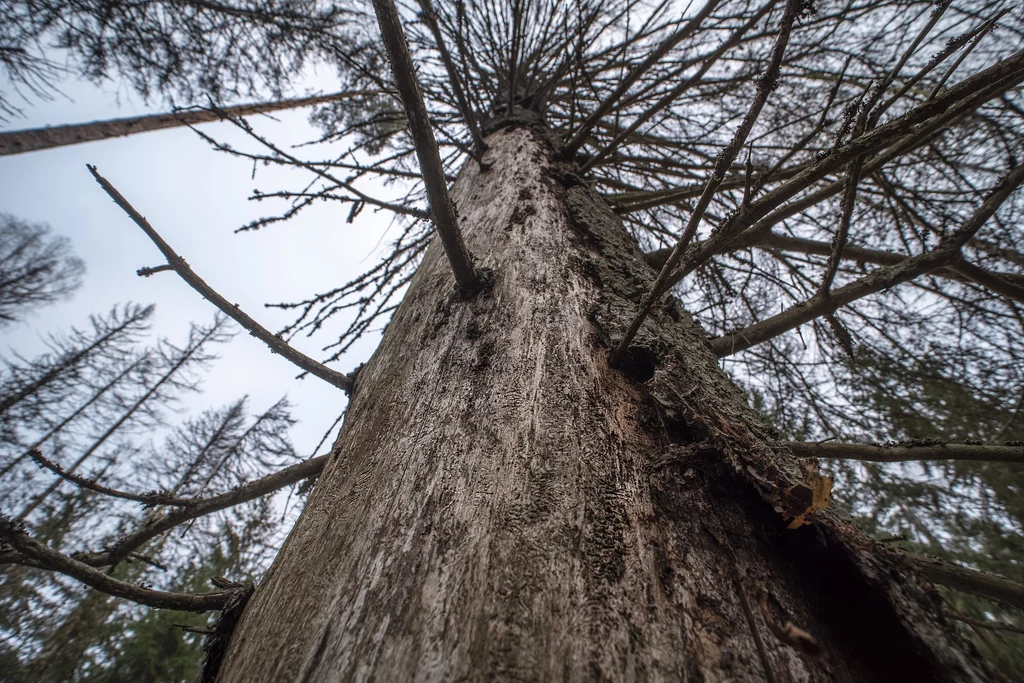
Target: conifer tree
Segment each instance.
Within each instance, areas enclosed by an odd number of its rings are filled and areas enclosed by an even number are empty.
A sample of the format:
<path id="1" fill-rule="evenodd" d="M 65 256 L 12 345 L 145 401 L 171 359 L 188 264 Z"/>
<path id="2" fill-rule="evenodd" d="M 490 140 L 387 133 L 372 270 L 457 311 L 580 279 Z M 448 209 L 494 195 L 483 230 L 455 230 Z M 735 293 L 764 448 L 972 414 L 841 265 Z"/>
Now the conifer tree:
<path id="1" fill-rule="evenodd" d="M 949 525 L 951 497 L 917 511 L 898 501 L 918 545 L 952 549 L 945 562 L 907 554 L 854 526 L 891 533 L 856 488 L 874 466 L 824 465 L 817 460 L 1022 462 L 1024 447 L 1007 436 L 1013 407 L 983 408 L 1021 394 L 1021 129 L 1024 65 L 1020 10 L 994 2 L 897 3 L 711 2 L 691 7 L 633 1 L 481 3 L 346 3 L 347 15 L 379 26 L 381 39 L 358 53 L 334 50 L 344 88 L 368 93 L 321 109 L 325 157 L 284 149 L 243 119 L 251 147 L 213 146 L 246 159 L 295 167 L 299 186 L 256 195 L 289 201 L 284 211 L 244 227 L 262 229 L 319 201 L 339 203 L 352 223 L 368 208 L 396 213 L 403 230 L 386 260 L 348 283 L 283 307 L 298 311 L 294 324 L 275 335 L 210 287 L 171 246 L 173 226 L 158 229 L 94 167 L 96 180 L 167 259 L 146 273 L 171 270 L 279 355 L 352 396 L 332 455 L 291 466 L 223 494 L 180 499 L 76 479 L 94 491 L 177 509 L 146 520 L 113 545 L 69 557 L 6 522 L 7 559 L 60 571 L 95 588 L 155 606 L 223 611 L 205 668 L 210 680 L 633 680 L 999 680 L 967 634 L 1018 630 L 1024 588 L 1012 578 L 979 572 L 978 543 L 943 544 L 945 532 L 987 518 L 990 528 L 1010 520 L 1007 503 L 980 505 Z M 158 591 L 114 579 L 104 572 L 171 528 L 315 475 L 319 478 L 302 515 L 260 585 L 197 593 Z M 348 374 L 331 367 L 358 337 L 389 315 L 388 329 L 369 364 Z M 299 333 L 321 334 L 343 310 L 351 316 L 322 363 L 290 345 Z M 962 484 L 953 466 L 945 474 L 951 496 L 993 502 L 998 477 Z M 961 611 L 935 584 L 1000 602 L 1000 612 Z M 896 408 L 953 433 L 915 434 Z M 830 471 L 848 491 L 849 513 L 833 503 Z M 976 424 L 959 411 L 941 420 L 952 398 L 975 407 Z M 888 381 L 904 387 L 898 399 L 864 395 Z M 389 195 L 368 179 L 393 179 Z"/>

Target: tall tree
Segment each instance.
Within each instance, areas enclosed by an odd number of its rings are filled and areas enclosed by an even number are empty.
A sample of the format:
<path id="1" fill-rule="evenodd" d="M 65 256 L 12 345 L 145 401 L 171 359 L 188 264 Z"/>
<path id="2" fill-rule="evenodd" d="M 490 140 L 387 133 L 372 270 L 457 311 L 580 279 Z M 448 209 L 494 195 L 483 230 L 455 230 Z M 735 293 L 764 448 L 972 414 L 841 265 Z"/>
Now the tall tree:
<path id="1" fill-rule="evenodd" d="M 50 236 L 48 226 L 23 222 L 8 214 L 0 213 L 0 326 L 4 326 L 23 318 L 33 310 L 65 298 L 80 286 L 84 268 L 83 262 L 72 254 L 67 238 Z"/>
<path id="2" fill-rule="evenodd" d="M 387 260 L 341 287 L 297 303 L 296 322 L 276 336 L 211 289 L 110 182 L 91 169 L 104 189 L 151 238 L 175 273 L 283 357 L 352 395 L 344 426 L 297 524 L 260 586 L 183 595 L 121 583 L 103 572 L 172 526 L 297 480 L 298 465 L 221 495 L 177 500 L 177 511 L 144 522 L 106 549 L 68 557 L 6 523 L 7 559 L 61 571 L 97 588 L 153 605 L 224 610 L 206 672 L 221 681 L 406 679 L 957 680 L 997 680 L 932 582 L 1023 607 L 1024 588 L 1010 580 L 907 556 L 863 533 L 829 501 L 833 482 L 808 453 L 895 459 L 1022 458 L 1022 446 L 910 441 L 892 446 L 787 442 L 784 437 L 878 439 L 882 411 L 851 409 L 865 353 L 905 366 L 933 356 L 951 364 L 948 375 L 977 395 L 989 382 L 1019 396 L 1021 274 L 1021 29 L 1019 16 L 997 2 L 829 3 L 713 0 L 696 9 L 628 0 L 417 3 L 415 7 L 374 0 L 344 10 L 381 28 L 380 49 L 338 54 L 344 86 L 374 93 L 328 107 L 319 114 L 331 155 L 310 161 L 280 147 L 243 120 L 253 148 L 219 147 L 249 159 L 296 167 L 302 188 L 272 193 L 291 202 L 283 218 L 318 200 L 343 203 L 354 221 L 365 206 L 395 211 L 405 227 Z M 380 317 L 392 314 L 379 349 L 359 373 L 341 374 L 289 346 L 296 334 L 318 332 L 348 308 L 350 325 L 329 346 L 333 362 Z M 82 481 L 105 493 L 153 502 L 169 499 Z M 386 197 L 366 181 L 379 176 L 406 182 Z"/>

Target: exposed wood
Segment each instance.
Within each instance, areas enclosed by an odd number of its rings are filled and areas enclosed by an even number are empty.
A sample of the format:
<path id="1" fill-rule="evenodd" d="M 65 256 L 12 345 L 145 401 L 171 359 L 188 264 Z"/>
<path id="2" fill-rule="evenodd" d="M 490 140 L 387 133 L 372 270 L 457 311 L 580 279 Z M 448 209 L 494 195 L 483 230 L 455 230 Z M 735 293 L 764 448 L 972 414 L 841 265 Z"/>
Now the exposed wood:
<path id="1" fill-rule="evenodd" d="M 514 127 L 489 134 L 486 173 L 470 162 L 454 185 L 467 242 L 496 273 L 492 287 L 468 302 L 452 293 L 453 278 L 439 243 L 432 244 L 373 357 L 360 373 L 341 435 L 301 517 L 237 625 L 217 680 L 225 682 L 591 680 L 764 681 L 766 660 L 781 681 L 988 680 L 983 667 L 925 605 L 936 605 L 911 578 L 899 584 L 865 579 L 895 571 L 867 539 L 823 516 L 815 528 L 787 530 L 788 520 L 772 507 L 801 476 L 797 459 L 777 443 L 718 366 L 698 327 L 675 306 L 659 307 L 636 341 L 650 352 L 633 356 L 620 373 L 607 362 L 609 337 L 636 309 L 629 297 L 651 285 L 638 249 L 611 211 L 553 161 L 557 152 L 529 127 Z M 774 635 L 758 611 L 742 608 L 745 595 L 749 604 L 767 596 L 776 625 L 791 622 L 822 646 L 815 660 Z"/>

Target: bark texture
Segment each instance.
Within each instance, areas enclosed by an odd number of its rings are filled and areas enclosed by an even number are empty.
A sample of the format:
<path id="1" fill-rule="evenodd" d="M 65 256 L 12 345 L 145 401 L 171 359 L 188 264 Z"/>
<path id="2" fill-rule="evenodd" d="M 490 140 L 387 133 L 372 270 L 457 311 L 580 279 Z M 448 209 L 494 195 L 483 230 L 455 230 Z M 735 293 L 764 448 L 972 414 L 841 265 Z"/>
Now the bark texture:
<path id="1" fill-rule="evenodd" d="M 487 136 L 489 172 L 470 161 L 452 190 L 468 247 L 495 274 L 491 288 L 466 302 L 456 296 L 451 271 L 438 244 L 432 245 L 372 360 L 359 374 L 343 430 L 306 509 L 237 625 L 217 681 L 254 683 L 262 681 L 969 681 L 990 679 L 974 653 L 941 621 L 934 592 L 895 558 L 886 557 L 833 514 L 818 514 L 813 525 L 790 531 L 801 482 L 814 476 L 777 442 L 722 371 L 703 334 L 673 301 L 659 306 L 641 329 L 622 369 L 608 367 L 608 352 L 655 276 L 618 220 L 575 175 L 555 162 L 542 132 L 526 125 L 504 125 Z"/>

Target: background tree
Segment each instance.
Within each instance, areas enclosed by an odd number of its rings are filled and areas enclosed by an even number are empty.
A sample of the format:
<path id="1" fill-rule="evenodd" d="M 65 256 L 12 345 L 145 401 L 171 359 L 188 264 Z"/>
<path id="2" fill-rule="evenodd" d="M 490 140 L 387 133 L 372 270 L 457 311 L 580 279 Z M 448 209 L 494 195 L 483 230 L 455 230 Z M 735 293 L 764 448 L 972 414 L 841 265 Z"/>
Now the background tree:
<path id="1" fill-rule="evenodd" d="M 832 483 L 806 455 L 822 452 L 864 459 L 1021 460 L 1019 443 L 952 445 L 951 438 L 1004 437 L 984 424 L 931 441 L 894 419 L 893 402 L 930 383 L 944 387 L 907 406 L 930 421 L 957 395 L 983 406 L 1020 393 L 1020 111 L 1020 17 L 998 3 L 823 3 L 814 14 L 798 3 L 710 2 L 693 10 L 634 2 L 395 5 L 383 0 L 345 7 L 355 21 L 379 20 L 383 40 L 354 55 L 338 51 L 344 88 L 369 93 L 322 109 L 324 158 L 300 158 L 240 120 L 254 147 L 214 146 L 253 161 L 293 166 L 304 176 L 297 187 L 255 196 L 289 201 L 283 213 L 245 226 L 259 229 L 321 200 L 345 204 L 351 222 L 368 206 L 397 213 L 403 229 L 388 259 L 345 285 L 284 307 L 298 310 L 296 322 L 276 337 L 208 287 L 115 188 L 92 169 L 103 187 L 160 248 L 172 270 L 284 357 L 354 395 L 342 434 L 297 527 L 238 622 L 218 675 L 225 681 L 372 674 L 381 677 L 675 677 L 887 679 L 977 680 L 994 677 L 959 638 L 954 619 L 980 632 L 1018 628 L 1019 614 L 1002 609 L 982 622 L 947 608 L 927 579 L 951 575 L 870 540 L 827 504 Z M 111 548 L 66 558 L 7 525 L 11 560 L 42 564 L 109 591 L 152 604 L 224 608 L 224 631 L 235 621 L 243 589 L 200 595 L 160 594 L 103 578 L 92 568 L 113 566 L 173 524 L 291 478 L 296 465 L 232 496 L 181 501 L 180 511 L 146 523 Z M 388 314 L 394 314 L 375 358 L 357 375 L 333 371 L 284 343 L 299 333 L 330 333 L 327 363 Z M 986 515 L 1007 530 L 1020 521 L 1004 502 L 957 518 L 949 500 L 938 500 L 915 531 L 943 523 L 942 533 L 974 534 L 965 522 Z M 1020 585 L 961 570 L 954 584 L 1020 607 Z M 852 485 L 874 466 L 838 468 L 857 515 L 887 532 L 891 522 L 859 499 Z M 774 432 L 745 404 L 737 383 L 784 433 Z M 974 478 L 983 500 L 1002 480 Z M 890 381 L 898 391 L 853 400 Z M 381 177 L 394 181 L 388 196 L 367 181 Z M 888 436 L 905 440 L 888 448 L 863 443 Z M 863 444 L 827 444 L 809 440 L 839 437 Z M 350 311 L 347 328 L 331 329 L 342 311 Z M 222 652 L 215 647 L 208 671 L 216 675 Z"/>
<path id="2" fill-rule="evenodd" d="M 296 75 L 310 57 L 322 56 L 339 45 L 336 41 L 350 25 L 351 18 L 341 6 L 310 0 L 262 0 L 244 3 L 191 1 L 184 2 L 120 3 L 7 2 L 0 10 L 0 69 L 5 70 L 8 83 L 25 99 L 51 95 L 62 71 L 69 70 L 97 83 L 116 77 L 125 78 L 136 92 L 146 97 L 175 95 L 191 103 L 203 104 L 204 97 L 219 102 L 226 96 L 267 91 L 279 96 L 282 87 Z M 17 115 L 21 111 L 8 94 L 0 94 L 0 116 Z M 50 55 L 61 50 L 70 58 L 66 67 Z"/>
<path id="3" fill-rule="evenodd" d="M 50 237 L 48 226 L 25 223 L 7 214 L 0 214 L 0 325 L 5 325 L 24 318 L 32 309 L 50 304 L 67 296 L 79 286 L 84 269 L 83 262 L 72 255 L 66 238 Z"/>

